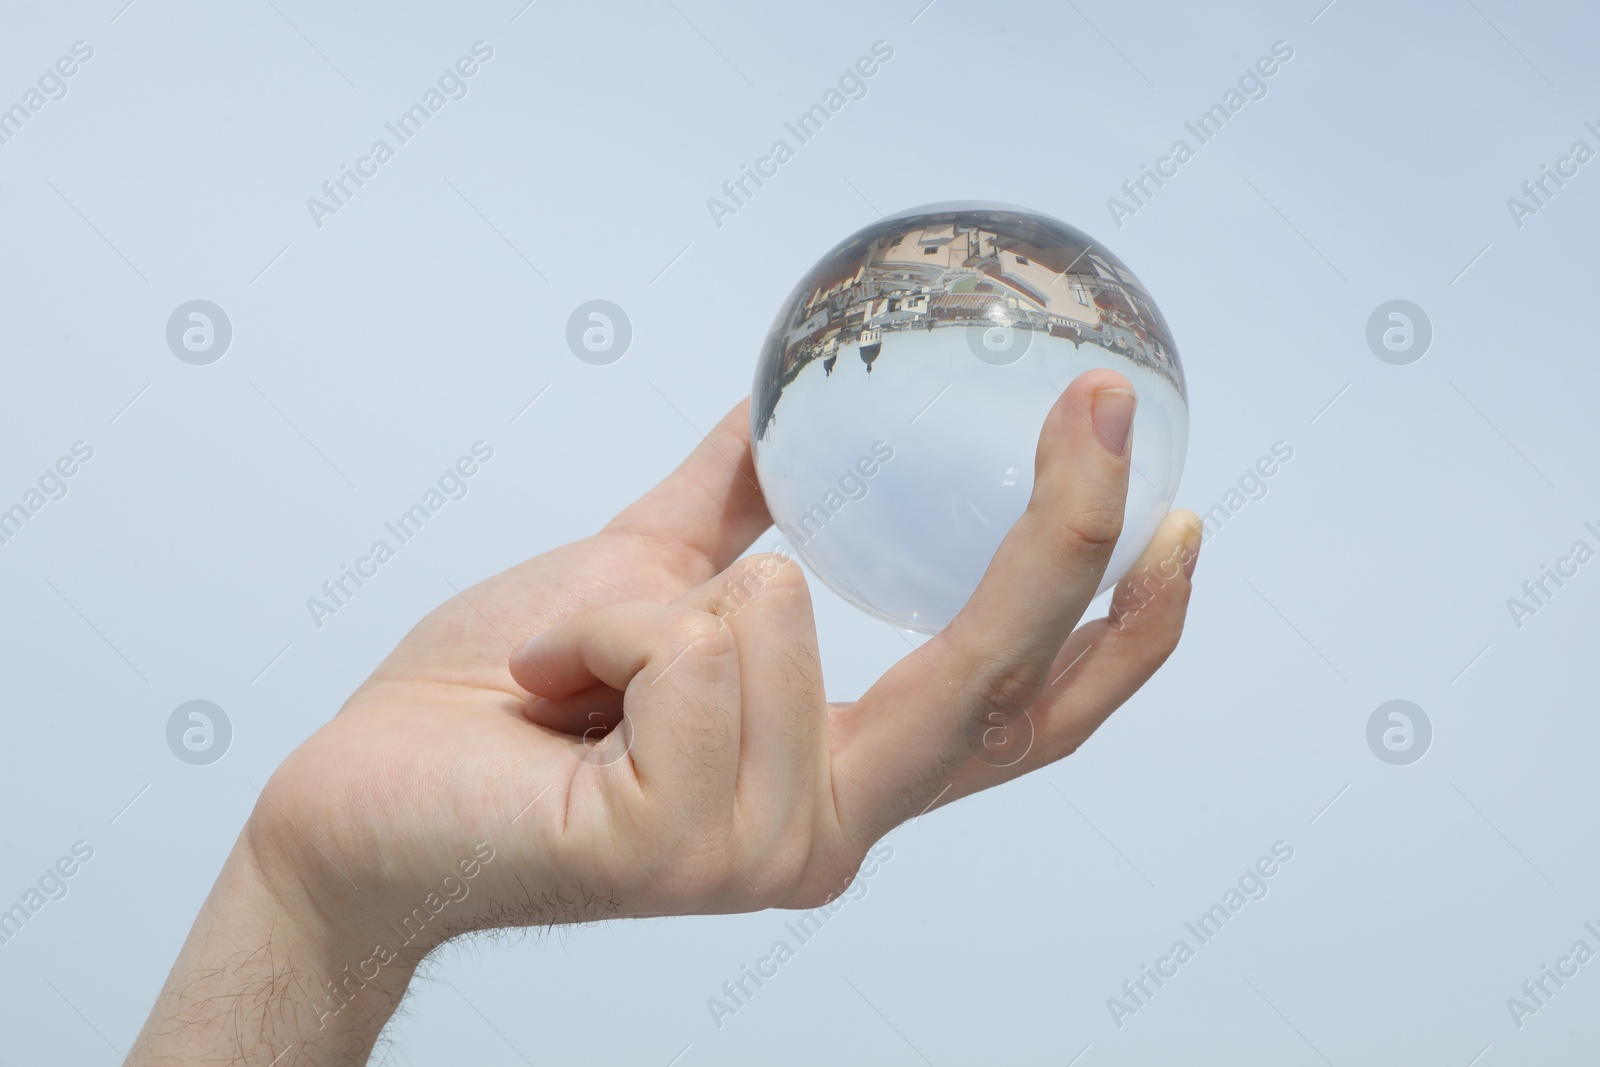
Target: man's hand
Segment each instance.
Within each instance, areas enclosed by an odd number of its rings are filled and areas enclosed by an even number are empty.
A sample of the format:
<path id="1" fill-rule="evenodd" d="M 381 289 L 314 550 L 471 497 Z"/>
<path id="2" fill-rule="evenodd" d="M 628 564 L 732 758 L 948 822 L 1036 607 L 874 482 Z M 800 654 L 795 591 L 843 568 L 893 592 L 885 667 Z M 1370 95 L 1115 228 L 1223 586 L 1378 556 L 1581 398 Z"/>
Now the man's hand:
<path id="1" fill-rule="evenodd" d="M 1109 615 L 1078 628 L 1122 528 L 1133 405 L 1132 387 L 1114 371 L 1082 374 L 1054 406 L 1041 433 L 1032 499 L 961 614 L 851 704 L 826 703 L 809 594 L 798 565 L 777 554 L 738 558 L 771 523 L 754 478 L 746 404 L 734 409 L 677 471 L 594 536 L 527 561 L 454 597 L 423 619 L 329 723 L 298 748 L 273 775 L 190 936 L 129 1062 L 176 1063 L 232 1055 L 238 1063 L 336 1063 L 364 1059 L 422 957 L 449 936 L 477 929 L 622 917 L 814 907 L 841 893 L 878 838 L 909 817 L 1069 755 L 1166 660 L 1181 633 L 1201 527 L 1191 512 L 1174 512 L 1114 595 Z"/>

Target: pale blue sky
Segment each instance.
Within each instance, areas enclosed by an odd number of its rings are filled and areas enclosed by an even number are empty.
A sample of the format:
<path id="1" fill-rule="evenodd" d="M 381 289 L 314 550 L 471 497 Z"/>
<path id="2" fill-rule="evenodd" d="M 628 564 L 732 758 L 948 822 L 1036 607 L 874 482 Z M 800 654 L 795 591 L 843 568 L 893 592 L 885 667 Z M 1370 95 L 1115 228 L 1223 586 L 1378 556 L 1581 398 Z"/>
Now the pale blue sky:
<path id="1" fill-rule="evenodd" d="M 1180 346 L 1191 398 L 1190 446 L 1178 502 L 1205 511 L 1282 440 L 1294 455 L 1204 548 L 1185 643 L 1152 682 L 1070 761 L 902 828 L 864 898 L 852 903 L 720 1031 L 705 1001 L 781 936 L 784 914 L 630 923 L 445 952 L 395 1027 L 390 1062 L 709 1064 L 1552 1064 L 1586 1055 L 1600 1035 L 1600 967 L 1591 963 L 1519 1030 L 1505 1003 L 1600 919 L 1600 866 L 1593 851 L 1597 563 L 1588 564 L 1518 628 L 1506 601 L 1600 522 L 1592 327 L 1600 162 L 1589 162 L 1518 228 L 1506 202 L 1600 120 L 1594 13 L 1580 3 L 1272 4 L 820 3 L 797 9 L 698 1 L 439 5 L 77 1 L 0 4 L 0 108 L 24 96 L 81 39 L 94 53 L 0 150 L 0 507 L 16 502 L 79 440 L 94 454 L 0 552 L 6 742 L 0 746 L 0 906 L 10 906 L 79 840 L 94 856 L 0 953 L 0 1063 L 113 1064 L 134 1036 L 261 783 L 421 615 L 459 586 L 592 530 L 666 471 L 747 389 L 776 307 L 815 258 L 882 212 L 968 197 L 1033 206 L 1103 240 L 1150 287 Z M 495 452 L 456 500 L 320 630 L 305 603 L 480 439 Z M 1119 1030 L 1107 1002 L 1280 839 L 1295 850 L 1269 886 Z M 881 40 L 894 52 L 851 100 L 720 227 L 705 205 Z M 481 40 L 494 50 L 452 99 L 318 228 L 306 204 Z M 1293 57 L 1119 229 L 1106 205 L 1281 40 Z M 852 698 L 908 648 L 904 637 L 816 587 L 829 695 Z M 1367 749 L 1368 716 L 1396 697 L 1417 702 L 1433 722 L 1432 747 L 1418 763 L 1392 767 Z M 212 366 L 184 364 L 166 346 L 168 316 L 194 298 L 216 302 L 232 321 L 232 347 Z M 579 361 L 564 342 L 571 311 L 597 297 L 627 310 L 633 347 L 608 367 Z M 1367 349 L 1367 317 L 1392 298 L 1425 308 L 1435 337 L 1419 363 L 1393 367 Z M 167 750 L 168 715 L 194 698 L 224 707 L 234 736 L 221 762 L 192 767 Z"/>

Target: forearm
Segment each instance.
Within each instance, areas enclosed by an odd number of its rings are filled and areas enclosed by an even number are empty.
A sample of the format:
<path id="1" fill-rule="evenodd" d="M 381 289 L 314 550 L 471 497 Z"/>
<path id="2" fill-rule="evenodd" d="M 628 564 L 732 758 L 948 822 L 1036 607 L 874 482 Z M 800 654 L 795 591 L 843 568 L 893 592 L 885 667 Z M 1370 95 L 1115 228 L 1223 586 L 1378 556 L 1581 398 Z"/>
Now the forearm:
<path id="1" fill-rule="evenodd" d="M 334 928 L 295 881 L 269 877 L 245 833 L 236 844 L 198 916 L 128 1060 L 129 1067 L 205 1062 L 245 1065 L 337 1065 L 365 1063 L 384 1024 L 393 1013 L 415 969 L 417 959 L 374 953 L 372 944 L 357 931 Z"/>

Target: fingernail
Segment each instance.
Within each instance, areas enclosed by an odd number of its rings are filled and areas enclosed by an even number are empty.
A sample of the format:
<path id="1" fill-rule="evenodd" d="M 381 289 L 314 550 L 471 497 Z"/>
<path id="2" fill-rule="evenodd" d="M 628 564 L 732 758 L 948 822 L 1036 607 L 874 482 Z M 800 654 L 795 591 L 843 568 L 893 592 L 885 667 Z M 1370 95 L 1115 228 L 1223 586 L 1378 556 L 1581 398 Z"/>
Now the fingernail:
<path id="1" fill-rule="evenodd" d="M 1092 424 L 1102 444 L 1114 455 L 1122 457 L 1126 452 L 1137 401 L 1135 394 L 1127 390 L 1108 388 L 1095 393 L 1092 403 Z"/>

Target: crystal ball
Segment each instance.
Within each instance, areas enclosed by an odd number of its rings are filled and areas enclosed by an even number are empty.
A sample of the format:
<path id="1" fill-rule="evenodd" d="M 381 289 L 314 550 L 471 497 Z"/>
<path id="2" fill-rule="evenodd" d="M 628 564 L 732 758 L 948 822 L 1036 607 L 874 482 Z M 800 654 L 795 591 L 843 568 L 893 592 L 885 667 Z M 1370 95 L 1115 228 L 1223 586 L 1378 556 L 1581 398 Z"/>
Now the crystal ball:
<path id="1" fill-rule="evenodd" d="M 775 524 L 805 565 L 829 587 L 862 610 L 907 630 L 933 634 L 945 626 L 973 593 L 997 548 L 1030 499 L 1039 434 L 1050 407 L 1075 376 L 1092 368 L 1114 368 L 1132 383 L 1138 396 L 1124 527 L 1099 590 L 1104 593 L 1132 567 L 1170 508 L 1185 460 L 1189 414 L 1184 376 L 1168 326 L 1143 284 L 1108 248 L 1065 223 L 1030 209 L 979 201 L 921 206 L 872 223 L 838 244 L 805 275 L 780 308 L 761 351 L 752 392 L 752 442 L 759 482 Z"/>

